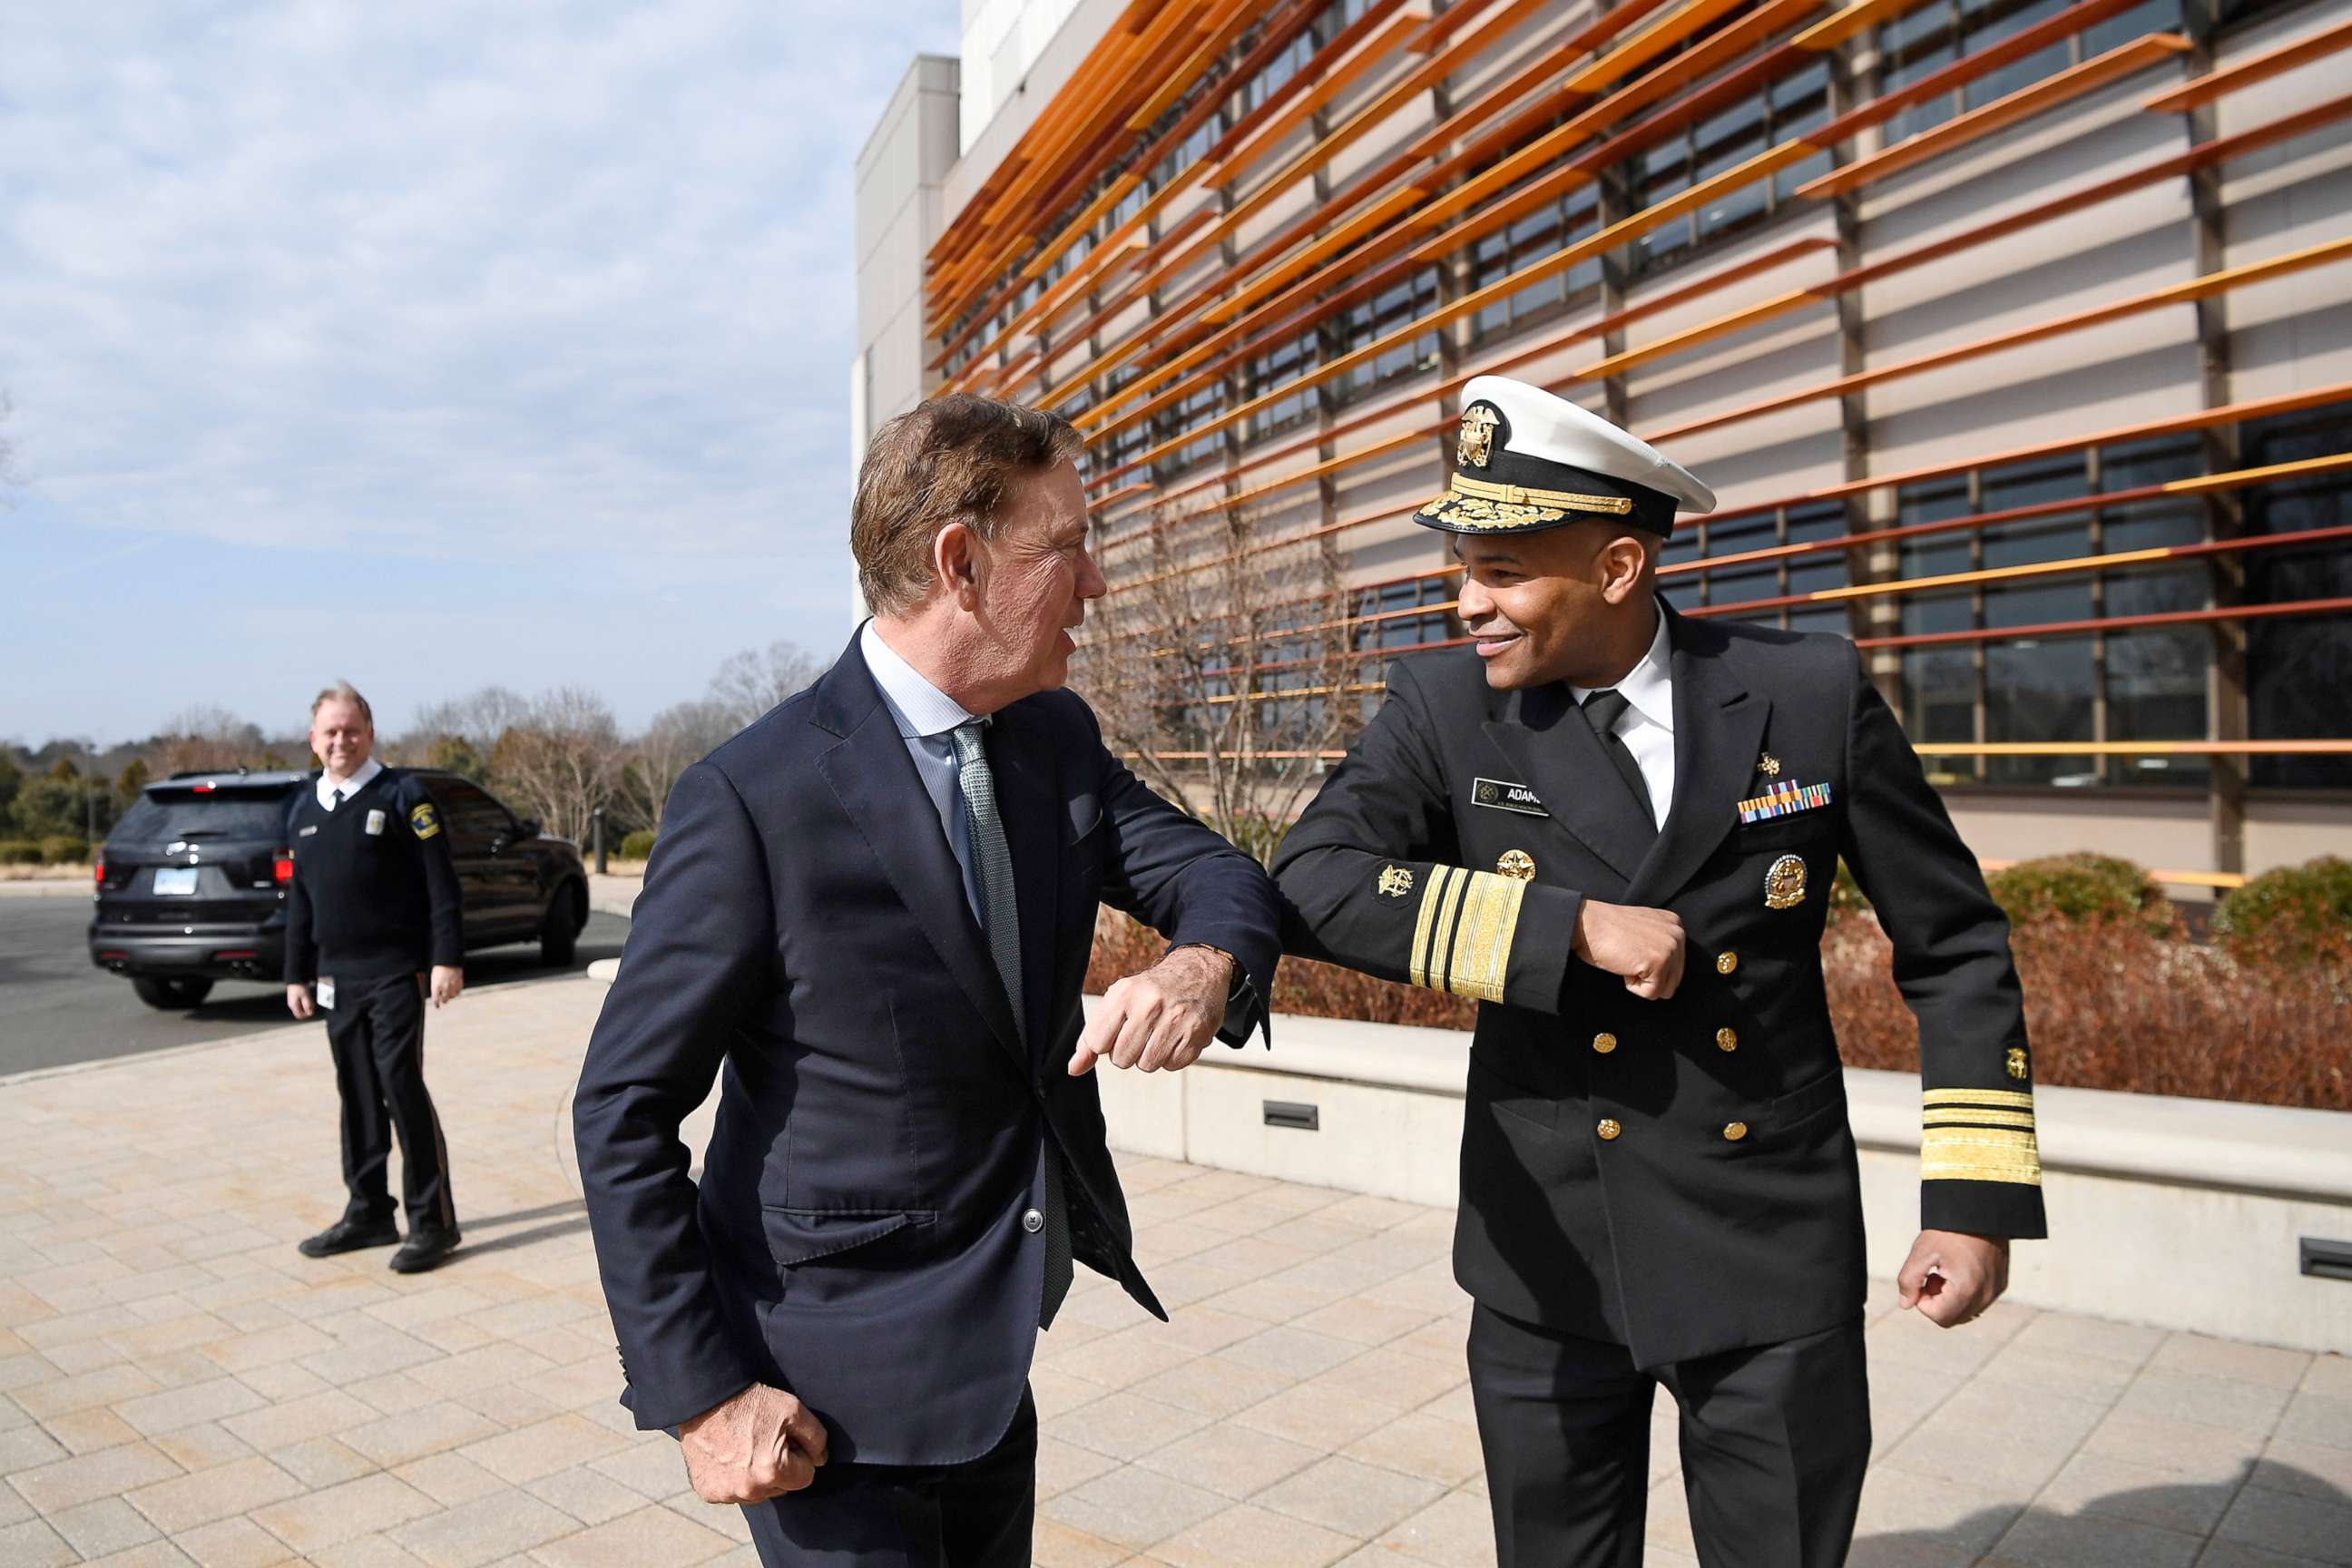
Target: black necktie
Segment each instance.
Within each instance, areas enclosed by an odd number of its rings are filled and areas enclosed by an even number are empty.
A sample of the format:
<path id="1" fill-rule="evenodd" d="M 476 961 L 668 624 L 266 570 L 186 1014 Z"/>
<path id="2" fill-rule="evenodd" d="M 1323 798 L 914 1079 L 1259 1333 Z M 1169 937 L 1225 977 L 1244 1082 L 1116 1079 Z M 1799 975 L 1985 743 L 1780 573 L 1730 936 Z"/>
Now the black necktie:
<path id="1" fill-rule="evenodd" d="M 1592 691 L 1582 701 L 1581 711 L 1593 729 L 1603 750 L 1636 801 L 1641 819 L 1654 837 L 1656 826 L 1648 788 L 1639 765 L 1613 727 L 1630 708 L 1630 701 L 1618 691 L 1611 689 Z"/>
<path id="2" fill-rule="evenodd" d="M 332 792 L 332 799 L 329 810 L 332 810 L 339 807 L 344 799 L 343 793 L 340 788 Z"/>

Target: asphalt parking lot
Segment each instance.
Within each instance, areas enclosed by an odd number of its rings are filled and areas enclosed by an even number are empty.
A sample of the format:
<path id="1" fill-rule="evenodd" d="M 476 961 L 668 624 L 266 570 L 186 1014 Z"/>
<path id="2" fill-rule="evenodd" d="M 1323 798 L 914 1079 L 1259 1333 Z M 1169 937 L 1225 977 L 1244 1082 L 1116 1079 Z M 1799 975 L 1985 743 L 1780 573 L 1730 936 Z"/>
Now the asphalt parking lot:
<path id="1" fill-rule="evenodd" d="M 139 1000 L 127 979 L 99 970 L 89 962 L 85 937 L 91 907 L 85 896 L 0 896 L 0 1077 L 31 1070 L 149 1052 L 296 1026 L 285 1011 L 282 986 L 253 983 L 221 982 L 198 1008 L 176 1011 L 154 1010 Z M 472 953 L 466 963 L 468 987 L 489 986 L 565 973 L 541 963 L 535 945 L 514 945 Z M 569 970 L 581 970 L 596 959 L 618 956 L 629 927 L 625 919 L 593 911 Z"/>

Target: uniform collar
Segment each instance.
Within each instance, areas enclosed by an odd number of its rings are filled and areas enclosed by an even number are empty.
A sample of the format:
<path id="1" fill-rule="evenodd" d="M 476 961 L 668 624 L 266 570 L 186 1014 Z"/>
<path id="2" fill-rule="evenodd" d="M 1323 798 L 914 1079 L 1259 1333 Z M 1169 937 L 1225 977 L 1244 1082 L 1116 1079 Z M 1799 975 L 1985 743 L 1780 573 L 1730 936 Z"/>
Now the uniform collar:
<path id="1" fill-rule="evenodd" d="M 351 798 L 371 783 L 383 769 L 383 763 L 372 755 L 354 773 L 339 784 L 331 784 L 323 770 L 316 784 L 316 796 L 321 808 L 331 811 L 334 809 L 334 796 L 339 790 L 345 799 Z"/>
<path id="2" fill-rule="evenodd" d="M 870 619 L 859 630 L 859 646 L 868 668 L 902 738 L 916 739 L 944 734 L 977 718 L 936 687 L 884 640 Z"/>
<path id="3" fill-rule="evenodd" d="M 1613 689 L 1625 698 L 1630 707 L 1643 717 L 1671 733 L 1675 728 L 1670 642 L 1665 611 L 1659 607 L 1654 635 L 1643 658 Z M 1595 689 L 1571 686 L 1571 692 L 1580 706 Z"/>

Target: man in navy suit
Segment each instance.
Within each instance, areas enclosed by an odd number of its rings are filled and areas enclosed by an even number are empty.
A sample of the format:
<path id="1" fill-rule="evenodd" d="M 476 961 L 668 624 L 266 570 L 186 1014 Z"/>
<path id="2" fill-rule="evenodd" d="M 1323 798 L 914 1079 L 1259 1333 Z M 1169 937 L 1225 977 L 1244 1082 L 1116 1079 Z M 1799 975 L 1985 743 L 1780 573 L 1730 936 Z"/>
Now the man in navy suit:
<path id="1" fill-rule="evenodd" d="M 633 1413 L 641 1429 L 675 1428 L 698 1495 L 743 1506 L 765 1563 L 1023 1565 L 1030 1561 L 1037 1426 L 1026 1373 L 1081 1259 L 1165 1319 L 1140 1272 L 1090 1068 L 1181 1068 L 1220 1034 L 1237 1046 L 1262 1019 L 1279 943 L 1276 896 L 1256 863 L 1146 788 L 1106 750 L 1087 706 L 1060 689 L 1086 603 L 1107 590 L 1088 551 L 1077 434 L 1058 416 L 952 395 L 886 424 L 867 451 L 853 510 L 852 551 L 875 615 L 825 676 L 687 771 L 671 795 L 617 980 L 591 1040 L 574 1106 L 579 1164 Z M 1098 901 L 1136 915 L 1171 941 L 1160 964 L 1113 986 L 1089 1024 L 1079 1002 Z M 677 1129 L 718 1078 L 720 1101 L 698 1188 Z"/>

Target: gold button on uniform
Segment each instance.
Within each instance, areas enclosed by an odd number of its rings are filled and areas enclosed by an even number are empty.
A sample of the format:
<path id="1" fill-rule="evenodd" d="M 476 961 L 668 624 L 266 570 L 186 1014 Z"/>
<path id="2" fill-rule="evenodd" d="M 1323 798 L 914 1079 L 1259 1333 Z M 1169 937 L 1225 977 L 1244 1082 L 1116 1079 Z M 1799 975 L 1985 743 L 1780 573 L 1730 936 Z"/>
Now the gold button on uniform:
<path id="1" fill-rule="evenodd" d="M 1592 1043 L 1592 1047 L 1596 1053 L 1605 1055 L 1614 1051 L 1618 1045 L 1618 1039 L 1612 1033 L 1602 1032 L 1595 1035 Z"/>
<path id="2" fill-rule="evenodd" d="M 1619 1121 L 1612 1118 L 1606 1118 L 1599 1122 L 1596 1130 L 1600 1137 L 1605 1141 L 1612 1141 L 1619 1137 L 1622 1130 Z"/>
<path id="3" fill-rule="evenodd" d="M 1727 976 L 1736 973 L 1739 961 L 1737 952 L 1727 951 L 1717 956 L 1716 968 L 1718 974 Z"/>
<path id="4" fill-rule="evenodd" d="M 1725 1125 L 1723 1135 L 1727 1141 L 1737 1142 L 1746 1138 L 1748 1130 L 1747 1124 L 1741 1121 L 1734 1121 Z"/>
<path id="5" fill-rule="evenodd" d="M 1738 1049 L 1738 1037 L 1736 1030 L 1727 1026 L 1717 1029 L 1715 1038 L 1719 1049 L 1727 1052 Z"/>

